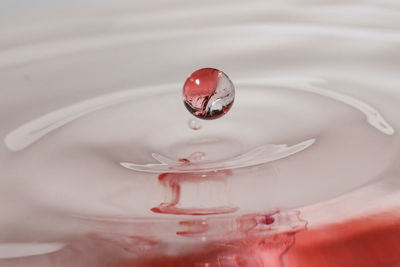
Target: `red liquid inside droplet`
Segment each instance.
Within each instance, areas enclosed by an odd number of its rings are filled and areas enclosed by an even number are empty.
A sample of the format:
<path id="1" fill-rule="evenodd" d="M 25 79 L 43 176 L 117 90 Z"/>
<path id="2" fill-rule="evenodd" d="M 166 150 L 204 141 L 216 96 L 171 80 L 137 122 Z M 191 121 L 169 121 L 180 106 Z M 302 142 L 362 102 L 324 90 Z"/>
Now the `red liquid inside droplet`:
<path id="1" fill-rule="evenodd" d="M 219 70 L 211 68 L 206 68 L 195 71 L 191 74 L 186 81 L 184 86 L 183 93 L 185 99 L 189 98 L 193 100 L 204 97 L 208 97 L 214 93 L 217 87 L 219 78 L 218 76 Z"/>
<path id="2" fill-rule="evenodd" d="M 219 118 L 228 112 L 232 105 L 234 100 L 234 87 L 228 76 L 221 71 L 211 68 L 203 68 L 192 73 L 187 79 L 183 88 L 183 97 L 186 108 L 195 116 L 202 119 L 207 119 L 207 120 Z"/>

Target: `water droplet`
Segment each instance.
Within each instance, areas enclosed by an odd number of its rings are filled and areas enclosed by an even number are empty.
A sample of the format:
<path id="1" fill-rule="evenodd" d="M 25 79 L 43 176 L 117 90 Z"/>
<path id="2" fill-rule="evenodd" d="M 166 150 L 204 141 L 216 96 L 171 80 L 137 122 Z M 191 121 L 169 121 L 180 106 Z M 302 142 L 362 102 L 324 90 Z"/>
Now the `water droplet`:
<path id="1" fill-rule="evenodd" d="M 197 118 L 209 120 L 219 118 L 228 112 L 234 102 L 235 92 L 234 85 L 226 74 L 218 69 L 210 68 L 204 68 L 194 71 L 187 79 L 183 88 L 183 97 L 186 108 Z"/>
<path id="2" fill-rule="evenodd" d="M 189 127 L 194 130 L 198 130 L 201 129 L 202 125 L 200 121 L 195 119 L 190 119 L 188 122 Z"/>

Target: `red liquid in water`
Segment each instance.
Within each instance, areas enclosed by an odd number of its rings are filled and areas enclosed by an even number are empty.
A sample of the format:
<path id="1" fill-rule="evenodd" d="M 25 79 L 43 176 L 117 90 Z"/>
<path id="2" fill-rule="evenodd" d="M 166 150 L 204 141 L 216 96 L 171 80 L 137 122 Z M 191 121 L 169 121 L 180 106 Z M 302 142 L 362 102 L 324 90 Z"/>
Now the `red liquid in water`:
<path id="1" fill-rule="evenodd" d="M 229 213 L 236 211 L 239 208 L 228 205 L 215 207 L 193 208 L 195 207 L 185 208 L 180 205 L 181 187 L 183 183 L 199 183 L 207 181 L 213 181 L 217 182 L 222 181 L 231 175 L 233 171 L 227 170 L 222 171 L 202 173 L 164 173 L 159 176 L 159 182 L 169 191 L 170 199 L 151 209 L 151 212 L 180 215 L 211 215 Z M 190 164 L 190 161 L 186 159 L 180 159 L 180 161 L 186 164 Z"/>
<path id="2" fill-rule="evenodd" d="M 85 237 L 78 237 L 61 250 L 50 254 L 0 260 L 0 266 L 69 266 L 84 267 L 93 266 L 100 267 L 104 266 L 123 267 L 149 266 L 158 267 L 203 266 L 280 267 L 335 267 L 339 266 L 354 267 L 400 267 L 400 247 L 397 243 L 400 239 L 400 218 L 398 213 L 375 214 L 366 217 L 312 229 L 304 229 L 304 222 L 293 229 L 289 228 L 282 232 L 274 233 L 274 224 L 284 221 L 285 217 L 281 218 L 279 212 L 271 214 L 251 214 L 238 217 L 237 230 L 230 233 L 221 233 L 216 240 L 208 242 L 199 241 L 199 237 L 206 236 L 210 229 L 207 219 L 189 220 L 179 222 L 183 229 L 175 234 L 180 238 L 189 239 L 194 238 L 197 242 L 189 244 L 173 253 L 167 248 L 169 245 L 159 241 L 157 236 L 130 236 L 110 232 L 89 234 Z M 148 222 L 148 227 L 152 226 L 155 222 Z"/>
<path id="3" fill-rule="evenodd" d="M 400 219 L 392 216 L 385 218 L 384 214 L 378 214 L 372 216 L 315 229 L 289 232 L 273 235 L 265 236 L 250 235 L 241 239 L 224 242 L 224 237 L 218 242 L 208 243 L 194 251 L 179 255 L 155 255 L 133 259 L 124 259 L 114 262 L 112 266 L 122 267 L 133 266 L 239 266 L 253 267 L 264 266 L 278 267 L 282 266 L 317 267 L 335 267 L 339 266 L 354 267 L 393 267 L 400 266 L 400 247 L 397 242 L 400 238 Z"/>

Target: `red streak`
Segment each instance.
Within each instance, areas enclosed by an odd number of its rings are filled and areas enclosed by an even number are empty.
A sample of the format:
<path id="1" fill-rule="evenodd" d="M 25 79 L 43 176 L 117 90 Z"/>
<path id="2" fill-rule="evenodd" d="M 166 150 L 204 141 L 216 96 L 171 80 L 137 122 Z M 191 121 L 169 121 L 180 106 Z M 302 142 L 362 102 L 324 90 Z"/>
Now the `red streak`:
<path id="1" fill-rule="evenodd" d="M 206 181 L 221 181 L 232 175 L 232 170 L 222 170 L 224 171 L 201 173 L 164 173 L 158 176 L 159 181 L 166 189 L 170 191 L 171 198 L 166 202 L 160 203 L 160 205 L 156 207 L 151 208 L 151 212 L 159 213 L 181 215 L 210 215 L 223 214 L 235 212 L 238 208 L 231 206 L 225 206 L 200 208 L 192 207 L 188 208 L 180 207 L 181 183 L 198 183 Z"/>

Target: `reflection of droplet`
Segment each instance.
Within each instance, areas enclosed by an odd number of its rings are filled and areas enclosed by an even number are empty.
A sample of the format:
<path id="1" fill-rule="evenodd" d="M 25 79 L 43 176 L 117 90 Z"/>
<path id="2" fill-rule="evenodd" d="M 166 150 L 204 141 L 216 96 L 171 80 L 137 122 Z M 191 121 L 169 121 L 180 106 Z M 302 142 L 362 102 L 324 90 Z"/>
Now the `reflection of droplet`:
<path id="1" fill-rule="evenodd" d="M 202 126 L 200 121 L 195 119 L 190 119 L 188 122 L 189 127 L 194 130 L 198 130 L 201 129 Z"/>
<path id="2" fill-rule="evenodd" d="M 187 79 L 183 88 L 183 93 L 184 103 L 187 109 L 195 116 L 202 119 L 207 119 L 207 120 L 219 118 L 228 112 L 234 102 L 235 92 L 234 85 L 226 74 L 219 70 L 211 68 L 203 68 L 192 73 Z"/>

